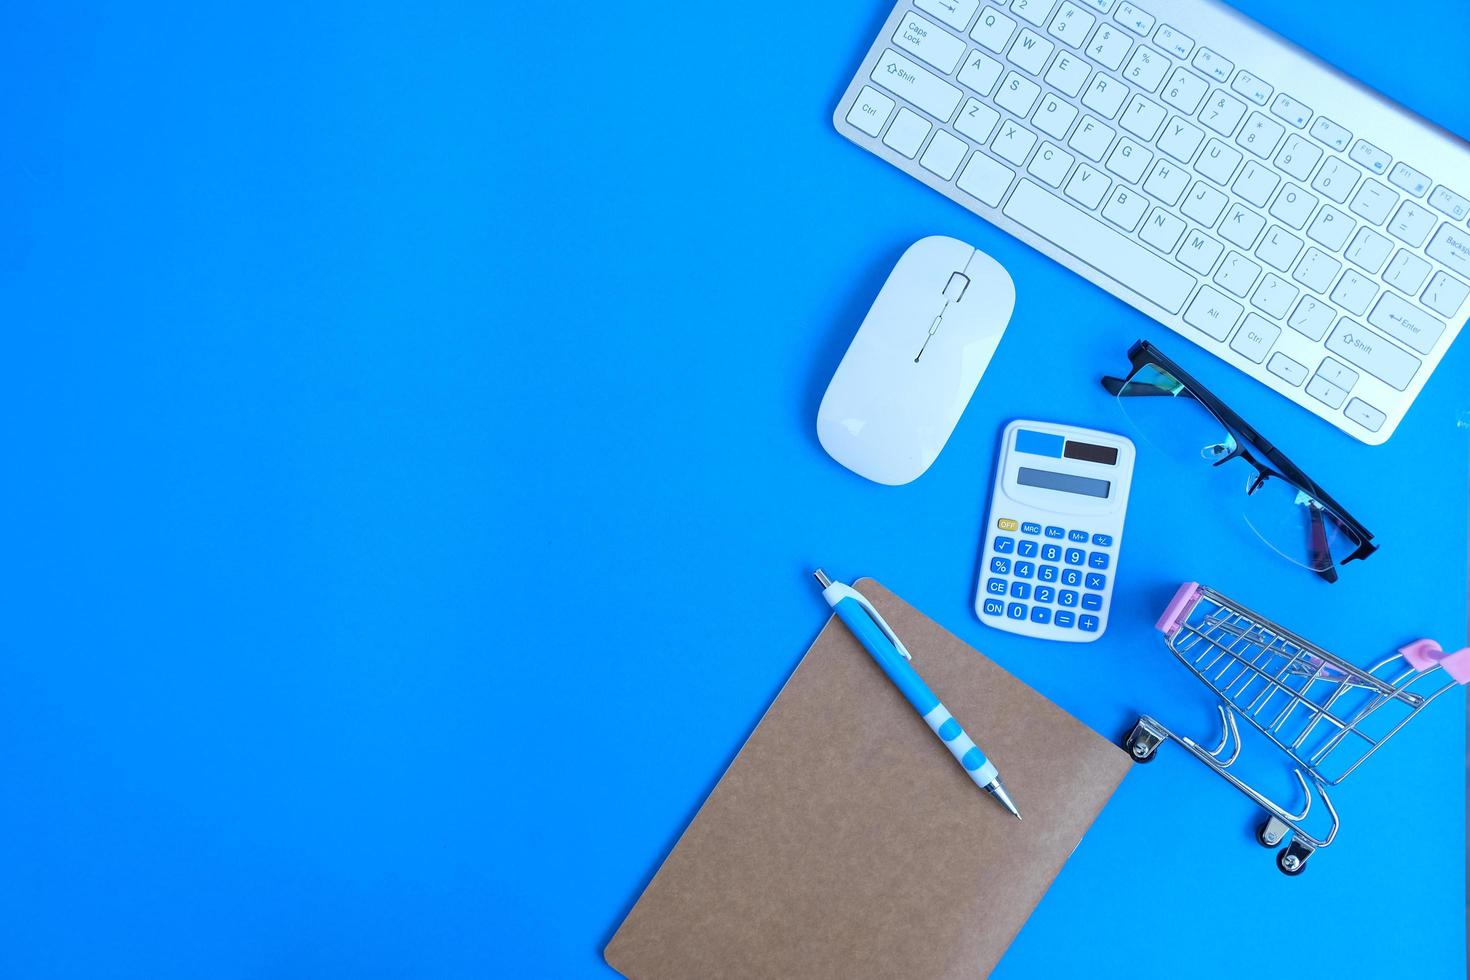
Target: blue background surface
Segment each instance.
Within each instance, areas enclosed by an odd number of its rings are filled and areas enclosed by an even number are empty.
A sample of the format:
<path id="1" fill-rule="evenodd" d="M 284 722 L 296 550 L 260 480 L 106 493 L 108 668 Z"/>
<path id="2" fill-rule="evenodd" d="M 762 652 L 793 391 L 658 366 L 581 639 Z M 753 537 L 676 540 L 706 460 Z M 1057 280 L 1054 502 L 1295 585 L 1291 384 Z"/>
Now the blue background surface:
<path id="1" fill-rule="evenodd" d="M 1212 703 L 1149 629 L 1176 582 L 1200 578 L 1359 661 L 1423 634 L 1455 642 L 1465 631 L 1466 434 L 1454 423 L 1470 405 L 1470 345 L 1462 339 L 1386 448 L 1360 446 L 837 136 L 828 118 L 888 4 L 816 3 L 782 11 L 733 5 L 277 4 L 6 4 L 0 33 L 3 310 L 4 636 L 0 686 L 0 974 L 9 977 L 608 976 L 599 951 L 827 616 L 807 569 L 878 578 L 1104 734 L 1119 735 L 1141 710 L 1208 738 Z M 1251 838 L 1252 807 L 1174 746 L 1130 776 L 1001 964 L 1000 976 L 1238 976 L 1262 967 L 1261 945 L 1327 976 L 1454 975 L 1463 969 L 1463 702 L 1454 696 L 1419 719 L 1338 794 L 1344 831 L 1298 881 L 1285 880 Z M 998 431 L 1016 416 L 1122 428 L 1116 407 L 1095 383 L 1139 336 L 1156 341 L 1274 439 L 1378 533 L 1383 551 L 1330 588 L 1271 556 L 1215 502 L 1183 497 L 1165 461 L 1140 457 L 1111 631 L 1088 649 L 1053 647 L 986 630 L 969 610 Z M 1000 259 L 1018 286 L 1016 317 L 950 445 L 927 476 L 900 490 L 865 483 L 827 459 L 814 437 L 815 406 L 861 317 L 905 245 L 926 234 L 954 234 Z M 1470 135 L 1462 46 L 1470 15 L 1460 2 L 1277 4 L 1251 0 L 1242 9 L 1456 132 Z"/>

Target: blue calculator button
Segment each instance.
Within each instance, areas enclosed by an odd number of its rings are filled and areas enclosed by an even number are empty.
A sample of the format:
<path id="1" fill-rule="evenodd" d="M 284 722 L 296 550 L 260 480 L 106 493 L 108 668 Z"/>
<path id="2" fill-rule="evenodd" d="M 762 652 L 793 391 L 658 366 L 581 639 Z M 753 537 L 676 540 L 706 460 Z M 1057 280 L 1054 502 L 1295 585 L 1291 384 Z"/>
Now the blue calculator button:
<path id="1" fill-rule="evenodd" d="M 1061 548 L 1053 544 L 1045 544 L 1041 550 L 1041 556 L 1045 561 L 1052 562 L 1059 562 L 1061 559 Z"/>
<path id="2" fill-rule="evenodd" d="M 1003 595 L 1006 593 L 1007 585 L 1005 580 L 1000 578 L 993 577 L 987 580 L 986 587 L 988 592 L 994 595 Z"/>
<path id="3" fill-rule="evenodd" d="M 1058 565 L 1042 565 L 1038 567 L 1037 576 L 1038 580 L 1044 582 L 1057 582 L 1059 571 Z"/>
<path id="4" fill-rule="evenodd" d="M 1010 570 L 1011 563 L 1009 558 L 993 557 L 990 566 L 990 570 L 997 574 L 1007 574 Z"/>
<path id="5" fill-rule="evenodd" d="M 1041 524 L 1034 522 L 1023 522 L 1021 526 L 1022 533 L 1028 535 L 1038 535 L 1042 532 Z"/>
<path id="6" fill-rule="evenodd" d="M 1085 560 L 1085 553 L 1082 549 L 1068 548 L 1065 554 L 1065 560 L 1068 565 L 1079 566 L 1083 564 Z"/>
<path id="7" fill-rule="evenodd" d="M 1100 573 L 1087 573 L 1085 582 L 1086 588 L 1100 591 L 1106 588 L 1107 580 L 1107 576 Z"/>
<path id="8" fill-rule="evenodd" d="M 1058 610 L 1054 616 L 1054 624 L 1059 627 L 1065 628 L 1069 628 L 1073 626 L 1075 622 L 1075 614 L 1065 610 Z"/>
<path id="9" fill-rule="evenodd" d="M 1007 617 L 1014 620 L 1025 620 L 1027 613 L 1027 606 L 1019 602 L 1011 602 L 1007 608 Z"/>
<path id="10" fill-rule="evenodd" d="M 1039 585 L 1035 587 L 1033 595 L 1034 601 L 1041 603 L 1048 603 L 1052 602 L 1055 596 L 1055 589 L 1050 586 L 1043 585 Z"/>
<path id="11" fill-rule="evenodd" d="M 1031 608 L 1030 619 L 1033 623 L 1044 624 L 1050 623 L 1051 618 L 1051 611 L 1045 607 L 1035 606 Z"/>
<path id="12" fill-rule="evenodd" d="M 1021 540 L 1018 546 L 1017 553 L 1019 557 L 1026 558 L 1031 558 L 1036 556 L 1038 552 L 1038 545 L 1035 541 Z"/>
<path id="13" fill-rule="evenodd" d="M 994 552 L 998 554 L 1008 554 L 1013 552 L 1015 548 L 1015 539 L 1004 536 L 998 536 L 994 539 L 993 546 Z"/>
<path id="14" fill-rule="evenodd" d="M 1062 590 L 1058 593 L 1057 600 L 1058 604 L 1064 607 L 1075 607 L 1078 603 L 1079 595 L 1076 591 L 1070 590 Z"/>
<path id="15" fill-rule="evenodd" d="M 1092 552 L 1089 556 L 1088 563 L 1090 567 L 1098 569 L 1108 569 L 1110 562 L 1110 556 L 1104 552 Z"/>
<path id="16" fill-rule="evenodd" d="M 1082 615 L 1079 619 L 1078 624 L 1078 628 L 1087 632 L 1096 632 L 1099 627 L 1099 620 L 1096 616 L 1086 615 Z"/>
<path id="17" fill-rule="evenodd" d="M 1047 538 L 1061 539 L 1065 533 L 1063 528 L 1055 526 L 1049 526 L 1045 528 L 1045 534 Z"/>
<path id="18" fill-rule="evenodd" d="M 1102 547 L 1111 547 L 1113 543 L 1113 537 L 1109 534 L 1092 534 L 1092 543 L 1097 546 Z"/>
<path id="19" fill-rule="evenodd" d="M 1092 611 L 1097 611 L 1101 610 L 1103 603 L 1103 597 L 1095 593 L 1088 593 L 1083 595 L 1082 600 L 1082 608 Z"/>
<path id="20" fill-rule="evenodd" d="M 1024 561 L 1018 561 L 1014 563 L 1013 574 L 1018 578 L 1032 578 L 1036 569 L 1032 562 Z"/>
<path id="21" fill-rule="evenodd" d="M 1017 581 L 1012 583 L 1010 587 L 1010 597 L 1018 599 L 1026 599 L 1030 597 L 1030 585 L 1024 582 Z"/>
<path id="22" fill-rule="evenodd" d="M 1003 616 L 1005 605 L 1000 599 L 987 598 L 984 602 L 984 611 L 986 615 L 997 616 Z"/>
<path id="23" fill-rule="evenodd" d="M 1068 540 L 1079 543 L 1086 543 L 1088 540 L 1088 535 L 1085 531 L 1079 530 L 1072 530 L 1068 532 Z"/>
<path id="24" fill-rule="evenodd" d="M 1066 586 L 1073 587 L 1081 585 L 1081 572 L 1073 568 L 1067 568 L 1062 571 L 1061 583 Z M 993 561 L 998 561 L 1001 559 L 996 559 Z"/>

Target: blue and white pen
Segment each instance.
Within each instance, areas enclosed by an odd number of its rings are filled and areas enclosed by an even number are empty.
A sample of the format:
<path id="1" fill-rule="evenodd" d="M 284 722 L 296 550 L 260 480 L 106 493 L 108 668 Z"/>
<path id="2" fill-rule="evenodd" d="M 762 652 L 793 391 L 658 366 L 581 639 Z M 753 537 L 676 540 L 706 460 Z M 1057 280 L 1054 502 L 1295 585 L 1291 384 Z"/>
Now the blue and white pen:
<path id="1" fill-rule="evenodd" d="M 819 568 L 813 574 L 823 589 L 823 597 L 905 697 L 961 764 L 973 782 L 995 798 L 1019 820 L 1020 815 L 1001 782 L 996 768 L 967 734 L 909 663 L 912 657 L 897 636 L 867 599 L 847 585 L 833 582 Z"/>

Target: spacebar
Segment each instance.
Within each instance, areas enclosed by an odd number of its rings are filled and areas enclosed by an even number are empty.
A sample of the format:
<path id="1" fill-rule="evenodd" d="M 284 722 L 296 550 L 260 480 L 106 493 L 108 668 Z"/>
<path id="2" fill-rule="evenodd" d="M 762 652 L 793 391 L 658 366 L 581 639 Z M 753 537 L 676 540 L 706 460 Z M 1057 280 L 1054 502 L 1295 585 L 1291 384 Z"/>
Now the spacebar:
<path id="1" fill-rule="evenodd" d="M 1089 265 L 1172 313 L 1178 313 L 1198 280 L 1161 259 L 1136 242 L 1110 229 L 1084 212 L 1045 192 L 1032 182 L 1022 180 L 1003 210 L 1004 214 Z"/>

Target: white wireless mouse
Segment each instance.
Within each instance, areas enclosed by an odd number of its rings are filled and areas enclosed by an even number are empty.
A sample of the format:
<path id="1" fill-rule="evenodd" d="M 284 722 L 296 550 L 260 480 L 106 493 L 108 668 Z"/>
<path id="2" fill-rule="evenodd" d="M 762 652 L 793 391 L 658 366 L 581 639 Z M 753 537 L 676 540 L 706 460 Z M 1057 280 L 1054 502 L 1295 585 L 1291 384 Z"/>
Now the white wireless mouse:
<path id="1" fill-rule="evenodd" d="M 1009 275 L 993 258 L 951 237 L 925 237 L 907 249 L 894 268 L 854 338 L 825 393 L 819 411 L 817 428 L 821 445 L 838 463 L 871 480 L 886 485 L 905 485 L 924 473 L 943 449 L 991 359 L 1013 312 L 1016 291 Z"/>

